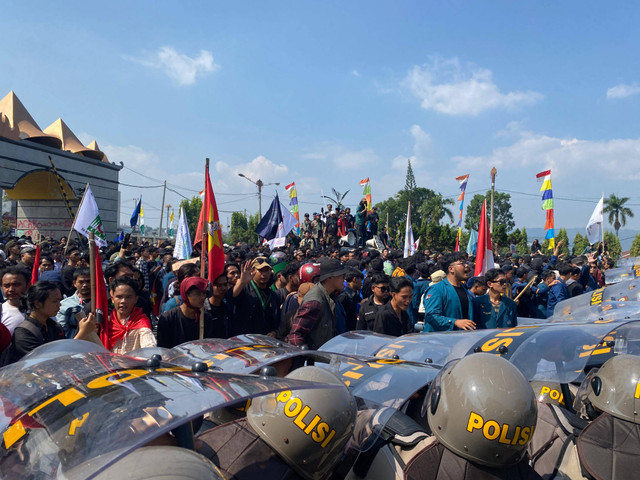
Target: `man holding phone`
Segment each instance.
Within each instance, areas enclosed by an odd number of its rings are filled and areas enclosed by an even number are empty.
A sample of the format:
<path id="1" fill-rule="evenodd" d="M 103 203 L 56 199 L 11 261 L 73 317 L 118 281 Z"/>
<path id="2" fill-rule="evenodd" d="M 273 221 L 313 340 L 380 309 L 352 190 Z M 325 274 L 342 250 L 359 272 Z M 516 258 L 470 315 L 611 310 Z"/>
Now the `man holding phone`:
<path id="1" fill-rule="evenodd" d="M 73 282 L 72 284 L 76 291 L 73 295 L 62 300 L 59 312 L 56 317 L 59 324 L 63 327 L 66 338 L 73 339 L 78 332 L 79 326 L 79 320 L 76 315 L 84 310 L 83 309 L 91 300 L 91 281 L 89 268 L 77 268 L 73 273 Z M 81 318 L 85 315 L 81 315 Z"/>

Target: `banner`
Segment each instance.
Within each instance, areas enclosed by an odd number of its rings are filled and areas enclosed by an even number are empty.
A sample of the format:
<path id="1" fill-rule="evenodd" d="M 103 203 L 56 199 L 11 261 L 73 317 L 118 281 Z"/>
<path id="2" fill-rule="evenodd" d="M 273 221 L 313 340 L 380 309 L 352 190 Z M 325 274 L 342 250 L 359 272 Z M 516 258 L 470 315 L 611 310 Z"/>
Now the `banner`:
<path id="1" fill-rule="evenodd" d="M 89 239 L 89 233 L 95 234 L 95 241 L 98 246 L 103 247 L 107 246 L 106 236 L 103 227 L 102 222 L 96 202 L 89 185 L 87 186 L 74 222 L 74 229 Z"/>

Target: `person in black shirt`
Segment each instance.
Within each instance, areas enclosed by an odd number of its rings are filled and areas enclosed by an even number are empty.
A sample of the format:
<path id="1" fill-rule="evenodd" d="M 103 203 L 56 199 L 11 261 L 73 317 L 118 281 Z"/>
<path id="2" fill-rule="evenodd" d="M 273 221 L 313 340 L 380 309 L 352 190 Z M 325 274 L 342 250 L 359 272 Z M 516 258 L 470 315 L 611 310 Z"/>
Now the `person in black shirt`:
<path id="1" fill-rule="evenodd" d="M 361 302 L 356 324 L 356 330 L 373 330 L 376 313 L 380 307 L 387 303 L 389 298 L 389 277 L 383 273 L 377 273 L 372 276 L 371 283 L 371 290 L 373 293 L 365 300 Z"/>
<path id="2" fill-rule="evenodd" d="M 229 285 L 227 277 L 224 273 L 216 279 L 212 285 L 212 295 L 205 304 L 205 312 L 209 313 L 212 319 L 214 332 L 213 338 L 229 338 L 229 326 L 231 323 L 231 309 L 225 298 L 229 289 Z"/>
<path id="3" fill-rule="evenodd" d="M 337 294 L 336 299 L 344 308 L 346 317 L 346 330 L 349 331 L 356 329 L 358 306 L 361 301 L 360 292 L 362 286 L 363 274 L 357 268 L 351 268 L 349 272 L 345 275 L 345 280 L 347 283 L 345 289 Z"/>
<path id="4" fill-rule="evenodd" d="M 390 281 L 391 299 L 388 303 L 379 309 L 376 314 L 373 331 L 379 333 L 395 336 L 400 336 L 410 332 L 410 322 L 407 310 L 411 303 L 413 295 L 413 282 L 406 277 L 393 277 Z"/>
<path id="5" fill-rule="evenodd" d="M 181 284 L 181 296 L 183 303 L 179 306 L 164 312 L 158 320 L 157 335 L 157 343 L 159 347 L 172 348 L 186 342 L 200 339 L 200 313 L 207 298 L 206 296 L 207 280 L 200 277 L 188 277 Z M 204 338 L 217 338 L 213 320 L 210 313 L 205 310 L 204 315 Z"/>
<path id="6" fill-rule="evenodd" d="M 372 207 L 372 211 L 367 215 L 367 220 L 369 223 L 369 229 L 371 233 L 372 237 L 378 234 L 379 215 L 378 215 L 377 211 L 377 207 L 373 206 L 375 207 Z"/>
<path id="7" fill-rule="evenodd" d="M 272 268 L 266 257 L 257 257 L 252 261 L 248 261 L 243 266 L 240 280 L 236 284 L 233 291 L 234 300 L 234 322 L 231 327 L 230 336 L 252 333 L 275 336 L 278 325 L 278 319 L 279 307 L 275 294 L 269 287 L 272 277 Z"/>

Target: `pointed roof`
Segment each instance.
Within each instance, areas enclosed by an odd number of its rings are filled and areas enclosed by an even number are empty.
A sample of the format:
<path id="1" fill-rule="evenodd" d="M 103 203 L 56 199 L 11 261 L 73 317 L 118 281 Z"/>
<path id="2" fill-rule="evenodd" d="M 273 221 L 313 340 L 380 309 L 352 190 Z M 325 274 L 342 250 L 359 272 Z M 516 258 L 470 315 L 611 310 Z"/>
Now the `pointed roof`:
<path id="1" fill-rule="evenodd" d="M 89 149 L 94 150 L 98 152 L 101 152 L 103 155 L 102 161 L 109 163 L 110 163 L 105 153 L 101 151 L 98 145 L 96 140 L 94 140 L 86 147 Z"/>
<path id="2" fill-rule="evenodd" d="M 55 148 L 60 148 L 61 144 L 60 140 L 54 137 L 47 135 L 43 132 L 13 91 L 10 91 L 0 102 L 0 111 L 8 120 L 11 128 L 18 131 L 19 138 L 28 140 Z"/>
<path id="3" fill-rule="evenodd" d="M 51 135 L 62 141 L 62 149 L 74 153 L 98 160 L 102 160 L 104 153 L 85 147 L 71 130 L 61 118 L 59 118 L 45 129 L 44 133 Z"/>
<path id="4" fill-rule="evenodd" d="M 0 137 L 8 138 L 15 141 L 19 141 L 20 139 L 18 130 L 12 128 L 9 120 L 4 114 L 0 112 Z"/>

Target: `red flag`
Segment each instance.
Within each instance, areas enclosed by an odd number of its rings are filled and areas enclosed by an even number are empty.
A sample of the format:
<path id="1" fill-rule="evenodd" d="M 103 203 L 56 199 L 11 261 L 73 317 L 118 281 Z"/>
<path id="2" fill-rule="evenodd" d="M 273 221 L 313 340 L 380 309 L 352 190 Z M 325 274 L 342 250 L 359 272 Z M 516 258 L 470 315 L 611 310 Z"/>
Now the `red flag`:
<path id="1" fill-rule="evenodd" d="M 105 347 L 110 350 L 112 346 L 109 342 L 110 334 L 110 328 L 107 291 L 98 246 L 94 244 L 95 280 L 95 290 L 92 294 L 95 300 L 96 310 L 96 321 L 99 326 L 100 324 L 100 339 Z"/>
<path id="2" fill-rule="evenodd" d="M 486 199 L 483 203 L 479 225 L 477 252 L 474 275 L 475 276 L 485 275 L 486 271 L 494 267 L 495 264 L 492 249 L 491 234 L 490 232 L 486 214 Z"/>
<path id="3" fill-rule="evenodd" d="M 206 249 L 208 255 L 209 271 L 208 279 L 212 283 L 224 272 L 225 259 L 221 231 L 217 206 L 210 179 L 208 167 L 207 165 L 205 177 L 205 182 L 204 199 L 199 219 L 194 245 L 199 244 L 202 240 L 205 221 L 208 234 L 205 236 L 206 244 L 201 247 Z"/>
<path id="4" fill-rule="evenodd" d="M 39 277 L 39 266 L 41 253 L 41 249 L 40 244 L 36 245 L 34 263 L 32 269 L 31 283 L 32 285 L 38 281 Z"/>

